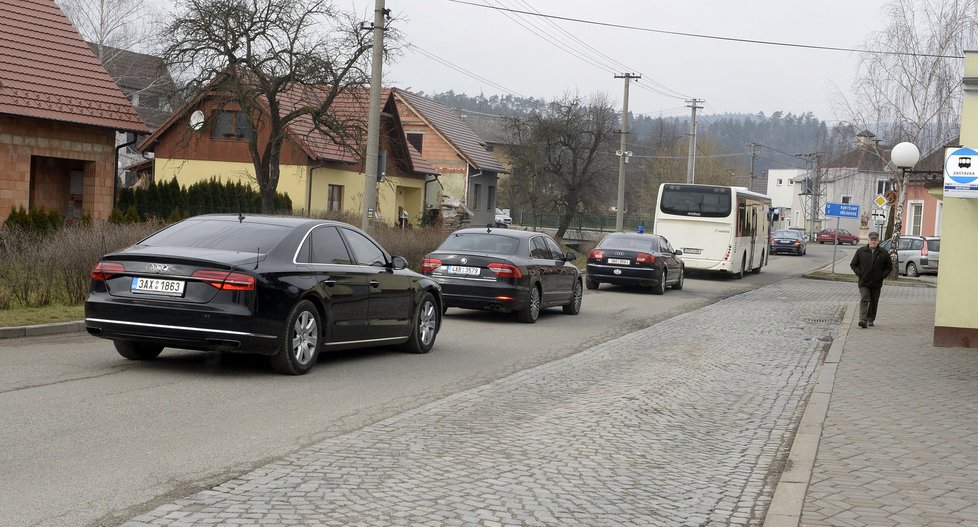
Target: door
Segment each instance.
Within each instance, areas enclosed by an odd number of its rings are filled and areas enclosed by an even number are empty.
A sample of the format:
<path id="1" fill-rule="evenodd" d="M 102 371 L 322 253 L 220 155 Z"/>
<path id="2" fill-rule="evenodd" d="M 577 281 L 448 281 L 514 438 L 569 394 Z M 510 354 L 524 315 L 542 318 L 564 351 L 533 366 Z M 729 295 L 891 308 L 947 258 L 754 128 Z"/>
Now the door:
<path id="1" fill-rule="evenodd" d="M 318 289 L 327 306 L 327 318 L 325 322 L 330 334 L 326 336 L 328 344 L 362 340 L 366 334 L 369 296 L 367 276 L 355 266 L 346 246 L 335 227 L 329 226 L 320 226 L 311 231 L 297 256 L 297 263 L 307 262 L 315 271 L 318 282 Z"/>
<path id="2" fill-rule="evenodd" d="M 542 287 L 542 302 L 547 305 L 561 301 L 560 280 L 552 251 L 548 245 L 544 236 L 536 236 L 530 239 L 530 254 L 533 266 L 539 274 Z"/>
<path id="3" fill-rule="evenodd" d="M 365 276 L 369 287 L 368 318 L 365 340 L 377 340 L 380 345 L 383 340 L 409 336 L 411 331 L 414 312 L 414 300 L 411 276 L 393 271 L 390 267 L 386 254 L 374 241 L 359 232 L 348 229 L 342 229 L 343 235 L 351 247 L 355 264 Z"/>
<path id="4" fill-rule="evenodd" d="M 556 283 L 556 287 L 559 292 L 559 297 L 564 300 L 572 299 L 574 285 L 578 275 L 577 268 L 572 264 L 565 261 L 563 252 L 559 245 L 552 239 L 548 237 L 545 240 L 554 260 Z"/>

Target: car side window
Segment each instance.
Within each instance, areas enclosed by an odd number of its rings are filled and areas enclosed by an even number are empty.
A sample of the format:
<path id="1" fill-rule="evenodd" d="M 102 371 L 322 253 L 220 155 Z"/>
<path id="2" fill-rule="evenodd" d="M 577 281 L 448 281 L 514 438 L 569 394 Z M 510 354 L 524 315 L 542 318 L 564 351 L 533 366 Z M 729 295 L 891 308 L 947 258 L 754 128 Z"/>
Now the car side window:
<path id="1" fill-rule="evenodd" d="M 910 240 L 906 238 L 901 238 L 899 242 L 898 249 L 899 250 L 908 250 L 910 247 Z"/>
<path id="2" fill-rule="evenodd" d="M 911 247 L 910 245 L 911 250 L 921 250 L 923 246 L 923 240 L 918 239 L 914 239 L 912 240 L 911 241 Z"/>
<path id="3" fill-rule="evenodd" d="M 553 240 L 549 238 L 545 238 L 546 243 L 552 255 L 552 258 L 556 260 L 563 259 L 563 253 L 561 249 L 557 243 Z"/>
<path id="4" fill-rule="evenodd" d="M 305 258 L 305 262 L 324 264 L 339 264 L 348 265 L 352 264 L 352 260 L 346 247 L 336 227 L 316 227 L 308 237 L 306 243 L 306 253 L 300 252 L 301 257 Z"/>
<path id="5" fill-rule="evenodd" d="M 388 263 L 383 251 L 372 241 L 360 233 L 347 229 L 343 229 L 343 235 L 349 243 L 352 249 L 355 262 L 360 265 L 379 266 L 384 266 Z"/>
<path id="6" fill-rule="evenodd" d="M 535 259 L 552 259 L 549 248 L 547 246 L 544 238 L 540 236 L 530 239 L 530 256 Z"/>

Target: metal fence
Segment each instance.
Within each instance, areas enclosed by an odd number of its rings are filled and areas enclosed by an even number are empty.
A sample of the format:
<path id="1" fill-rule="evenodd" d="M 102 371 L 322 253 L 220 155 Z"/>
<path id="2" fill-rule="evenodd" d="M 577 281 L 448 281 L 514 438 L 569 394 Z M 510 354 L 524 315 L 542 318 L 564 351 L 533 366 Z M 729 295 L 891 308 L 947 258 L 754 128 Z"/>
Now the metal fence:
<path id="1" fill-rule="evenodd" d="M 590 230 L 604 232 L 616 231 L 616 215 L 577 214 L 572 220 L 569 229 L 578 230 Z M 517 224 L 524 227 L 541 228 L 557 228 L 560 223 L 561 215 L 556 213 L 542 213 L 520 212 Z M 653 217 L 647 217 L 624 215 L 623 220 L 623 230 L 627 232 L 637 230 L 638 226 L 643 225 L 646 231 L 651 232 L 653 223 Z"/>

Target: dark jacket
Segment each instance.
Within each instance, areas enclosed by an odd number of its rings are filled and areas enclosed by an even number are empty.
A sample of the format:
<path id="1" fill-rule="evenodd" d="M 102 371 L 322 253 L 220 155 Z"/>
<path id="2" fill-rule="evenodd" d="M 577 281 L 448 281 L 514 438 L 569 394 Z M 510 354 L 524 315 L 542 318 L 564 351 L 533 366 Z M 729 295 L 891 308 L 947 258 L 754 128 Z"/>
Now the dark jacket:
<path id="1" fill-rule="evenodd" d="M 886 277 L 888 277 L 892 269 L 892 263 L 889 253 L 878 247 L 875 251 L 870 249 L 868 245 L 864 245 L 857 250 L 852 259 L 850 265 L 855 274 L 859 277 L 858 284 L 861 287 L 880 287 Z"/>

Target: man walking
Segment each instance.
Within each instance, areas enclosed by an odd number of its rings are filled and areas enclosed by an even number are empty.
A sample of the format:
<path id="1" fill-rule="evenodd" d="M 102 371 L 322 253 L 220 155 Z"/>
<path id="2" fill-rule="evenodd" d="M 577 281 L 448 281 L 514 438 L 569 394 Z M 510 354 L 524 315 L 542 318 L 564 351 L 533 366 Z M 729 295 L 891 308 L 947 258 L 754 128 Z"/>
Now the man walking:
<path id="1" fill-rule="evenodd" d="M 888 277 L 892 270 L 891 255 L 879 248 L 879 234 L 871 231 L 868 236 L 868 244 L 859 248 L 854 255 L 851 261 L 850 266 L 858 279 L 858 287 L 860 294 L 860 316 L 858 324 L 861 329 L 874 325 L 883 280 Z"/>

